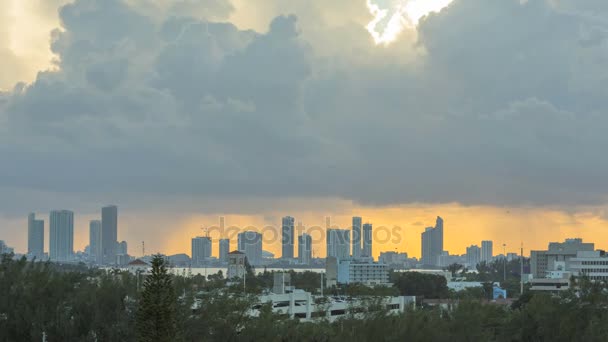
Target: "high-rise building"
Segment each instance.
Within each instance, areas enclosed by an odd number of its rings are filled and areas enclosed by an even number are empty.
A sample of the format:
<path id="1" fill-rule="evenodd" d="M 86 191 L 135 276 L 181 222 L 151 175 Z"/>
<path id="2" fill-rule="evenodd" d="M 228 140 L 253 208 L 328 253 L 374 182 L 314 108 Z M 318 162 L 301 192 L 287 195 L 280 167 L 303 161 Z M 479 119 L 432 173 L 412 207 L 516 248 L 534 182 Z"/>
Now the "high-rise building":
<path id="1" fill-rule="evenodd" d="M 362 257 L 372 257 L 372 225 L 371 223 L 367 223 L 363 225 L 363 244 Z"/>
<path id="2" fill-rule="evenodd" d="M 102 263 L 101 242 L 101 232 L 102 226 L 100 220 L 91 220 L 89 226 L 89 252 L 92 261 L 93 259 L 95 263 L 100 264 Z"/>
<path id="3" fill-rule="evenodd" d="M 485 240 L 481 242 L 481 261 L 487 263 L 491 262 L 493 255 L 493 242 L 488 240 Z"/>
<path id="4" fill-rule="evenodd" d="M 348 259 L 350 256 L 350 230 L 331 229 L 327 229 L 327 234 L 326 240 L 327 246 L 327 257 L 334 257 L 340 260 Z"/>
<path id="5" fill-rule="evenodd" d="M 39 260 L 44 257 L 44 220 L 35 220 L 35 213 L 28 214 L 28 254 L 30 257 L 34 257 Z"/>
<path id="6" fill-rule="evenodd" d="M 121 242 L 117 244 L 117 255 L 128 255 L 128 245 L 126 241 L 121 241 Z"/>
<path id="7" fill-rule="evenodd" d="M 438 266 L 439 258 L 443 252 L 443 220 L 441 217 L 437 217 L 436 223 L 435 227 L 427 227 L 422 234 L 422 254 L 421 261 L 423 265 L 432 266 Z"/>
<path id="8" fill-rule="evenodd" d="M 192 239 L 192 256 L 191 260 L 193 265 L 201 265 L 206 263 L 211 256 L 212 242 L 210 237 L 196 237 Z"/>
<path id="9" fill-rule="evenodd" d="M 250 265 L 262 265 L 262 234 L 252 231 L 246 231 L 238 234 L 238 250 L 245 254 Z"/>
<path id="10" fill-rule="evenodd" d="M 467 262 L 469 268 L 474 269 L 475 269 L 478 264 L 479 264 L 481 257 L 481 248 L 476 245 L 473 245 L 466 248 L 466 264 Z"/>
<path id="11" fill-rule="evenodd" d="M 362 217 L 353 217 L 352 220 L 352 256 L 356 258 L 361 256 L 362 250 L 362 246 L 361 242 L 362 240 Z"/>
<path id="12" fill-rule="evenodd" d="M 222 262 L 227 262 L 228 260 L 228 255 L 230 252 L 230 240 L 228 239 L 220 239 L 219 242 L 219 260 Z"/>
<path id="13" fill-rule="evenodd" d="M 304 233 L 298 237 L 298 260 L 300 264 L 305 265 L 310 265 L 312 258 L 312 237 L 308 234 Z"/>
<path id="14" fill-rule="evenodd" d="M 103 264 L 114 264 L 116 259 L 117 249 L 117 234 L 118 214 L 118 210 L 116 206 L 112 205 L 110 206 L 102 207 L 102 217 L 101 221 L 102 225 L 101 238 L 101 245 Z"/>
<path id="15" fill-rule="evenodd" d="M 294 256 L 294 235 L 295 231 L 294 224 L 295 218 L 288 216 L 282 218 L 282 259 L 292 259 Z"/>
<path id="16" fill-rule="evenodd" d="M 73 211 L 63 210 L 55 210 L 50 212 L 50 242 L 49 255 L 51 260 L 56 261 L 70 261 L 73 256 L 73 249 L 74 229 L 73 225 L 74 215 Z"/>

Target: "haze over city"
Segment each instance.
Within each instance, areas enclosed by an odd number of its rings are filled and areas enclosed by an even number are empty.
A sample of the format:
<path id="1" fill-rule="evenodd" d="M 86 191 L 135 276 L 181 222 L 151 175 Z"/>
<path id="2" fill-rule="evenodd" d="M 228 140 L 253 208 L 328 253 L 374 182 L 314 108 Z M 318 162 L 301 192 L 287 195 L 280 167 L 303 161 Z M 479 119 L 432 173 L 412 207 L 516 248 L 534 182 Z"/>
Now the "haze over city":
<path id="1" fill-rule="evenodd" d="M 31 0 L 4 0 L 0 6 L 0 237 L 21 253 L 27 248 L 27 213 L 46 215 L 55 208 L 75 211 L 75 250 L 82 250 L 88 243 L 88 224 L 108 202 L 120 206 L 119 238 L 134 246 L 145 239 L 148 250 L 170 254 L 189 251 L 190 239 L 223 217 L 229 225 L 279 228 L 281 216 L 290 215 L 307 226 L 324 224 L 327 216 L 339 227 L 349 228 L 351 216 L 361 215 L 376 226 L 402 227 L 404 241 L 375 246 L 373 254 L 396 249 L 420 257 L 420 234 L 439 214 L 446 219 L 445 249 L 462 254 L 473 236 L 506 244 L 509 251 L 516 252 L 523 240 L 526 250 L 545 248 L 548 242 L 578 236 L 606 250 L 607 165 L 603 156 L 606 99 L 605 74 L 607 4 L 603 1 L 504 1 L 464 0 L 427 2 L 407 1 L 393 7 L 389 1 L 315 0 L 289 1 Z M 280 243 L 264 248 L 280 255 Z"/>

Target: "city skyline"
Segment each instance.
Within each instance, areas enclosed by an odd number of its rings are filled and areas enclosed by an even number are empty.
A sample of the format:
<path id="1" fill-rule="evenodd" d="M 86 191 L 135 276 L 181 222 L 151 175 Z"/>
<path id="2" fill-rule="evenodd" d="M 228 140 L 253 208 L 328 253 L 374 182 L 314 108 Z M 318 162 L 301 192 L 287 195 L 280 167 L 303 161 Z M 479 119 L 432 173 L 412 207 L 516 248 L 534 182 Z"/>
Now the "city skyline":
<path id="1" fill-rule="evenodd" d="M 545 236 L 545 240 L 532 245 L 527 239 L 514 236 L 509 240 L 493 239 L 495 246 L 502 246 L 503 241 L 507 241 L 507 251 L 519 253 L 519 246 L 524 242 L 526 254 L 529 249 L 538 249 L 547 243 L 556 240 L 561 240 L 572 237 L 582 237 L 586 240 L 598 240 L 592 231 L 575 229 L 561 229 L 559 234 L 549 234 Z M 420 226 L 415 221 L 416 225 L 404 225 L 403 244 L 379 244 L 374 242 L 373 258 L 377 258 L 382 251 L 396 251 L 406 252 L 415 257 L 421 257 L 416 247 L 419 242 Z M 472 244 L 479 244 L 479 241 L 464 240 L 457 234 L 453 234 L 458 230 L 462 230 L 462 226 L 450 219 L 452 228 L 447 231 L 447 241 L 446 249 L 455 254 L 465 254 L 468 246 Z M 99 214 L 82 215 L 75 212 L 75 232 L 74 239 L 81 242 L 75 245 L 75 250 L 83 250 L 88 243 L 90 218 L 98 218 Z M 177 242 L 173 248 L 159 248 L 150 243 L 150 239 L 145 238 L 149 251 L 157 251 L 169 254 L 175 254 L 189 251 L 189 237 L 186 243 L 182 241 Z M 136 235 L 130 238 L 128 236 L 132 228 L 127 227 L 121 230 L 120 240 L 127 240 L 132 246 L 136 246 L 132 251 L 131 255 L 140 255 L 142 235 Z M 337 226 L 342 229 L 349 229 L 353 215 L 338 217 L 331 222 L 338 222 Z M 265 249 L 280 257 L 280 245 L 274 245 L 265 245 Z M 314 246 L 317 255 L 325 255 L 325 241 Z M 27 249 L 16 244 L 9 238 L 3 238 L 12 246 L 16 247 L 16 252 L 25 253 Z M 23 235 L 23 239 L 27 242 L 27 219 L 21 220 Z M 45 220 L 45 236 L 49 235 L 48 226 L 48 217 L 37 214 L 39 219 Z M 200 226 L 200 222 L 196 222 L 197 228 L 183 231 L 192 237 L 197 235 L 196 229 Z M 213 236 L 213 252 L 215 256 L 218 247 L 217 236 Z M 249 222 L 256 222 L 255 217 L 250 221 L 241 219 L 240 227 L 247 227 Z M 230 225 L 240 221 L 227 215 L 226 219 Z M 320 217 L 317 221 L 321 226 L 325 224 Z M 215 219 L 207 218 L 208 222 L 217 221 L 217 216 Z M 48 252 L 48 244 L 45 240 L 45 252 Z M 490 238 L 492 234 L 486 234 L 485 237 Z M 264 223 L 259 226 L 266 226 L 270 223 Z M 235 249 L 236 241 L 231 249 Z M 428 223 L 428 217 L 434 217 L 431 213 L 427 218 Z M 85 223 L 86 230 L 81 226 Z M 601 246 L 601 241 L 598 241 L 598 246 Z M 502 252 L 502 248 L 495 253 Z M 280 226 L 277 231 L 280 235 Z M 310 222 L 310 218 L 305 221 Z"/>

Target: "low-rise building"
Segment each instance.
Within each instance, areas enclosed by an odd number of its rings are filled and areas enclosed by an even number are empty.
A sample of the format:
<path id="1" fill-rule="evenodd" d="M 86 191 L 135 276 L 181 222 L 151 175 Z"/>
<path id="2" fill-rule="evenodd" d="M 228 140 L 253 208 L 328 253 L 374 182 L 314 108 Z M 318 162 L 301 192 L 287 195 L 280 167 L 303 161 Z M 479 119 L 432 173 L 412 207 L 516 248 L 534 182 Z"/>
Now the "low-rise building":
<path id="1" fill-rule="evenodd" d="M 381 285 L 389 283 L 388 268 L 387 264 L 375 263 L 368 261 L 353 259 L 348 259 L 346 260 L 339 260 L 338 267 L 337 282 L 341 284 L 349 284 L 358 283 L 368 285 Z"/>
<path id="2" fill-rule="evenodd" d="M 246 257 L 245 253 L 238 251 L 233 251 L 228 254 L 228 262 L 227 275 L 227 279 L 238 278 L 244 278 L 246 271 Z"/>
<path id="3" fill-rule="evenodd" d="M 259 310 L 263 304 L 271 303 L 273 312 L 279 314 L 303 321 L 312 321 L 316 319 L 327 319 L 331 322 L 347 315 L 352 314 L 356 317 L 362 318 L 364 313 L 380 307 L 369 303 L 379 304 L 385 308 L 388 312 L 394 314 L 403 313 L 406 309 L 415 307 L 416 297 L 412 296 L 408 296 L 373 298 L 360 297 L 356 298 L 329 297 L 313 296 L 311 293 L 296 289 L 291 292 L 282 294 L 272 294 L 259 296 L 259 304 L 254 307 L 249 314 L 255 317 L 260 314 Z"/>

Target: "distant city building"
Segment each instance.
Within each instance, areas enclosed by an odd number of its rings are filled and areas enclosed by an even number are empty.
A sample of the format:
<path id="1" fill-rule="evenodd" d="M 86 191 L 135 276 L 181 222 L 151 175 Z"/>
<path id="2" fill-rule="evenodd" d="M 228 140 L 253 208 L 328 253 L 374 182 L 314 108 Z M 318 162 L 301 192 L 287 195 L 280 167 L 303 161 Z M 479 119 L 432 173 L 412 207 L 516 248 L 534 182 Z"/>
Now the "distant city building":
<path id="1" fill-rule="evenodd" d="M 569 263 L 570 259 L 576 257 L 578 251 L 594 251 L 594 243 L 583 243 L 581 238 L 576 238 L 574 239 L 566 239 L 565 242 L 554 242 L 550 243 L 547 251 L 531 251 L 531 271 L 533 278 L 546 278 L 548 270 L 555 270 L 555 262 L 565 262 L 566 269 L 569 269 Z"/>
<path id="2" fill-rule="evenodd" d="M 127 255 L 128 253 L 128 245 L 126 241 L 120 241 L 122 242 L 118 243 L 117 252 L 117 254 L 122 255 Z"/>
<path id="3" fill-rule="evenodd" d="M 254 266 L 262 265 L 262 241 L 263 239 L 262 234 L 252 231 L 247 231 L 238 234 L 238 250 L 246 254 L 246 256 L 250 265 L 256 265 Z"/>
<path id="4" fill-rule="evenodd" d="M 99 264 L 103 263 L 102 257 L 101 244 L 101 234 L 102 226 L 100 220 L 92 220 L 89 224 L 89 253 L 91 258 L 95 263 Z"/>
<path id="5" fill-rule="evenodd" d="M 295 224 L 294 226 L 295 218 L 288 216 L 282 218 L 282 259 L 294 259 L 294 244 Z"/>
<path id="6" fill-rule="evenodd" d="M 442 256 L 443 248 L 443 220 L 441 217 L 437 217 L 436 223 L 435 227 L 429 227 L 424 230 L 426 231 L 422 233 L 422 256 L 421 261 L 423 265 L 430 266 L 439 266 L 439 262 L 438 257 Z"/>
<path id="7" fill-rule="evenodd" d="M 349 230 L 332 229 L 328 229 L 326 238 L 327 250 L 327 257 L 335 257 L 341 260 L 350 258 L 350 234 Z"/>
<path id="8" fill-rule="evenodd" d="M 228 255 L 230 251 L 230 240 L 228 239 L 220 239 L 219 242 L 219 258 L 220 262 L 224 262 L 224 263 L 228 261 Z"/>
<path id="9" fill-rule="evenodd" d="M 34 257 L 39 260 L 44 258 L 44 220 L 35 220 L 35 213 L 28 214 L 28 254 L 30 257 Z"/>
<path id="10" fill-rule="evenodd" d="M 246 254 L 239 251 L 233 251 L 228 254 L 228 262 L 227 275 L 227 279 L 238 278 L 243 278 L 246 273 L 246 266 L 245 262 L 246 258 Z"/>
<path id="11" fill-rule="evenodd" d="M 363 225 L 363 249 L 361 255 L 363 257 L 368 257 L 373 258 L 372 251 L 372 225 L 371 223 L 367 223 Z"/>
<path id="12" fill-rule="evenodd" d="M 362 252 L 362 217 L 352 217 L 352 256 L 356 258 L 361 256 Z"/>
<path id="13" fill-rule="evenodd" d="M 409 258 L 407 253 L 400 253 L 392 251 L 388 252 L 381 252 L 378 261 L 383 264 L 389 265 L 389 268 L 396 268 L 400 269 L 409 268 L 415 267 L 417 260 L 414 258 Z"/>
<path id="14" fill-rule="evenodd" d="M 481 248 L 476 245 L 472 245 L 472 246 L 466 248 L 466 264 L 467 262 L 469 268 L 474 269 L 476 269 L 476 267 L 479 263 L 481 259 Z"/>
<path id="15" fill-rule="evenodd" d="M 337 282 L 340 284 L 349 284 L 358 283 L 368 285 L 381 285 L 389 283 L 388 266 L 384 264 L 369 262 L 362 262 L 348 259 L 346 260 L 340 260 L 337 265 L 338 269 Z"/>
<path id="16" fill-rule="evenodd" d="M 488 240 L 485 240 L 481 242 L 481 261 L 488 263 L 492 261 L 493 255 L 493 242 Z"/>
<path id="17" fill-rule="evenodd" d="M 72 260 L 74 252 L 73 246 L 74 234 L 74 214 L 72 211 L 64 210 L 55 210 L 50 212 L 50 242 L 49 255 L 51 260 L 56 261 L 68 261 Z"/>
<path id="18" fill-rule="evenodd" d="M 192 251 L 191 260 L 193 265 L 202 265 L 206 263 L 211 256 L 212 242 L 210 237 L 196 237 L 192 239 Z"/>
<path id="19" fill-rule="evenodd" d="M 448 266 L 456 263 L 457 264 L 465 264 L 466 262 L 466 254 L 464 255 L 450 255 L 448 251 L 443 251 L 441 255 L 438 258 L 438 264 L 437 266 L 444 268 Z"/>
<path id="20" fill-rule="evenodd" d="M 312 258 L 312 237 L 308 234 L 304 233 L 298 237 L 298 262 L 303 265 L 310 265 Z"/>
<path id="21" fill-rule="evenodd" d="M 101 237 L 101 247 L 103 264 L 114 264 L 117 252 L 117 237 L 118 215 L 118 208 L 113 205 L 102 208 L 101 222 L 102 226 Z"/>

